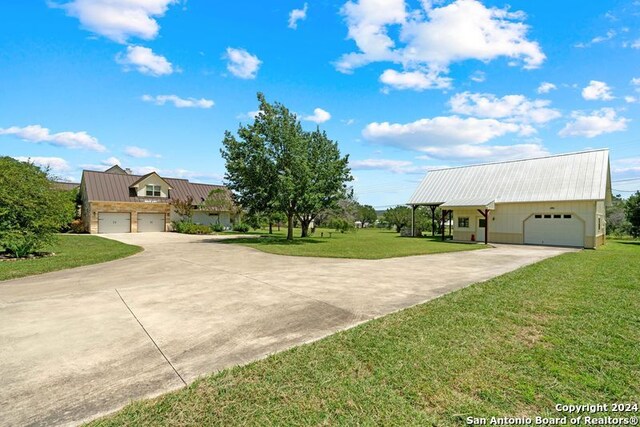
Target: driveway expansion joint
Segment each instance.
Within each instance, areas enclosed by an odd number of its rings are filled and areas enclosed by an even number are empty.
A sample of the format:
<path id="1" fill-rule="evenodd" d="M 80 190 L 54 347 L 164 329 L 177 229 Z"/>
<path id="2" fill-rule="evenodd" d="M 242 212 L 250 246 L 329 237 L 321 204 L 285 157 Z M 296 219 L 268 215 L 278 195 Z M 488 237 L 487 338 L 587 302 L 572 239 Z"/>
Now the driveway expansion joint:
<path id="1" fill-rule="evenodd" d="M 189 386 L 184 379 L 177 370 L 156 342 L 151 336 L 147 330 L 126 302 L 122 296 L 117 289 L 114 289 L 118 295 L 125 306 L 132 315 L 137 322 L 141 327 L 150 340 L 159 352 L 170 366 L 181 381 L 185 386 Z"/>

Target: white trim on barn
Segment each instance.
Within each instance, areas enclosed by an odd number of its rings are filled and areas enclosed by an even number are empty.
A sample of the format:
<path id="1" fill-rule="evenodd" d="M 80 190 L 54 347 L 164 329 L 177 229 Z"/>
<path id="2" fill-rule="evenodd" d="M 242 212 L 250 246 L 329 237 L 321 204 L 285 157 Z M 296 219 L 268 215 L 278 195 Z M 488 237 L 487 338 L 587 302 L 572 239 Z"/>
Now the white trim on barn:
<path id="1" fill-rule="evenodd" d="M 608 149 L 602 149 L 537 158 L 442 169 L 429 171 L 408 202 L 415 209 L 420 206 L 440 207 L 445 214 L 442 218 L 453 217 L 453 239 L 460 241 L 483 241 L 502 243 L 537 244 L 594 248 L 605 242 L 605 206 L 611 203 L 611 185 Z"/>

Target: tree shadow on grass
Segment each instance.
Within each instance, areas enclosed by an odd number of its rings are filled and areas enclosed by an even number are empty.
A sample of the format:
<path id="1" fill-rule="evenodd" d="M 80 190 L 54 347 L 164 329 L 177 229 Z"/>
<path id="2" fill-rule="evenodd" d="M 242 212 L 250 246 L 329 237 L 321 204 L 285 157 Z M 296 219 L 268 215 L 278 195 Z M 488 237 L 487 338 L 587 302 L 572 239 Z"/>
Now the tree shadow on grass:
<path id="1" fill-rule="evenodd" d="M 640 241 L 623 241 L 617 240 L 616 243 L 624 244 L 629 245 L 640 245 Z"/>
<path id="2" fill-rule="evenodd" d="M 277 245 L 298 246 L 312 244 L 322 244 L 327 242 L 326 239 L 308 238 L 294 238 L 294 240 L 290 241 L 282 237 L 266 237 L 262 236 L 257 238 L 244 238 L 246 237 L 231 238 L 223 240 L 212 240 L 211 242 L 222 244 L 241 244 L 264 245 Z"/>

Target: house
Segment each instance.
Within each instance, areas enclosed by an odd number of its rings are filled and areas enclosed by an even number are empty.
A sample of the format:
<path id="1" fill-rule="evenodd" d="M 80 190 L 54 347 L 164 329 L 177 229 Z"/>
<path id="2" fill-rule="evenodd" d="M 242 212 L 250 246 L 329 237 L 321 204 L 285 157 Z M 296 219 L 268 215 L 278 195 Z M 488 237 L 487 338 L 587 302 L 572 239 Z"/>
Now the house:
<path id="1" fill-rule="evenodd" d="M 536 158 L 451 168 L 429 171 L 408 202 L 414 211 L 419 206 L 439 207 L 443 212 L 443 218 L 453 218 L 453 240 L 521 244 L 527 244 L 595 248 L 605 243 L 606 226 L 605 217 L 605 207 L 611 204 L 611 181 L 608 149 L 602 149 Z"/>
<path id="2" fill-rule="evenodd" d="M 98 233 L 158 232 L 171 230 L 171 221 L 181 220 L 173 205 L 176 200 L 186 201 L 190 196 L 193 200 L 194 209 L 192 222 L 207 225 L 218 223 L 227 228 L 232 227 L 233 215 L 229 210 L 222 207 L 205 207 L 204 202 L 215 189 L 231 202 L 230 192 L 224 186 L 192 183 L 185 179 L 160 177 L 155 171 L 145 175 L 134 175 L 116 165 L 103 172 L 84 170 L 80 186 L 80 195 L 82 202 L 81 216 L 86 231 L 93 234 Z"/>
<path id="3" fill-rule="evenodd" d="M 65 191 L 70 191 L 79 188 L 80 184 L 78 183 L 69 182 L 65 181 L 52 181 L 53 187 L 55 189 Z"/>

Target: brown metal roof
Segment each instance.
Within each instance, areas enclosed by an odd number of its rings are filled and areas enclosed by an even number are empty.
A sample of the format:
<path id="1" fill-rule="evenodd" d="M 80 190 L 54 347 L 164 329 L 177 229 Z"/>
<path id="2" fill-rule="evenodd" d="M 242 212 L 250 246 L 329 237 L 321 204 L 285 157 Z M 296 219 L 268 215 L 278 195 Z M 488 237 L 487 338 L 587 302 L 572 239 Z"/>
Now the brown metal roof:
<path id="1" fill-rule="evenodd" d="M 218 185 L 192 183 L 185 179 L 173 178 L 162 178 L 171 188 L 169 198 L 146 197 L 130 196 L 130 187 L 143 177 L 139 175 L 134 175 L 93 171 L 85 170 L 82 177 L 82 190 L 88 201 L 109 201 L 132 202 L 143 202 L 152 200 L 156 202 L 163 201 L 169 203 L 173 200 L 186 200 L 190 195 L 193 199 L 195 204 L 199 204 L 207 198 L 212 190 L 219 189 L 227 190 L 225 186 Z M 230 192 L 227 191 L 230 198 Z"/>
<path id="2" fill-rule="evenodd" d="M 81 183 L 76 183 L 60 181 L 52 181 L 53 187 L 56 189 L 67 191 L 75 189 L 79 187 Z"/>

